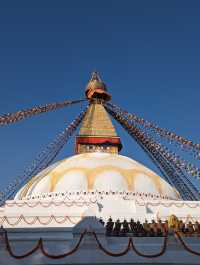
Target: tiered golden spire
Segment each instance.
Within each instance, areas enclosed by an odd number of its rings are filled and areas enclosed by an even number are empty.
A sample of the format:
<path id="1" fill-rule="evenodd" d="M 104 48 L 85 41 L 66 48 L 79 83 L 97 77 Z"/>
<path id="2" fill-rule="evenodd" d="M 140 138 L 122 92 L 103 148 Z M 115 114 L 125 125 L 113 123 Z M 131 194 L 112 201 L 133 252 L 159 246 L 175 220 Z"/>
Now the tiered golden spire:
<path id="1" fill-rule="evenodd" d="M 111 121 L 111 120 L 102 103 L 111 99 L 111 95 L 107 91 L 106 85 L 102 81 L 97 73 L 98 72 L 93 72 L 90 80 L 86 88 L 86 96 L 90 102 L 90 105 L 84 118 L 81 126 L 79 134 L 76 138 L 76 153 L 99 152 L 117 153 L 121 148 L 121 142 Z"/>
<path id="2" fill-rule="evenodd" d="M 117 134 L 115 129 L 103 105 L 101 104 L 96 103 L 92 103 L 89 108 L 85 116 L 80 129 L 79 134 L 79 135 L 84 136 L 94 136 L 109 137 L 107 136 L 113 137 L 117 137 Z"/>

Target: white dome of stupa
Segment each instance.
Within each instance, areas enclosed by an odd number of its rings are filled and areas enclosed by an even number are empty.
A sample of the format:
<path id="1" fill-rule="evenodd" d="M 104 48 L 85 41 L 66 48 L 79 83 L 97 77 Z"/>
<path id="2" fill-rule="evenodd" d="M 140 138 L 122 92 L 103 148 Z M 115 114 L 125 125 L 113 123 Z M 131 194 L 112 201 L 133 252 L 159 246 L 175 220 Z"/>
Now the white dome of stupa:
<path id="1" fill-rule="evenodd" d="M 180 198 L 179 194 L 176 189 L 171 186 L 163 179 L 151 170 L 130 158 L 121 155 L 99 152 L 92 153 L 85 153 L 73 156 L 58 162 L 52 165 L 34 177 L 24 186 L 20 190 L 15 197 L 15 199 L 21 199 L 36 196 L 41 196 L 44 194 L 59 192 L 84 191 L 88 192 L 93 191 L 113 192 L 124 191 L 128 191 L 137 194 L 141 194 L 144 196 L 151 196 L 168 199 L 179 200 Z"/>

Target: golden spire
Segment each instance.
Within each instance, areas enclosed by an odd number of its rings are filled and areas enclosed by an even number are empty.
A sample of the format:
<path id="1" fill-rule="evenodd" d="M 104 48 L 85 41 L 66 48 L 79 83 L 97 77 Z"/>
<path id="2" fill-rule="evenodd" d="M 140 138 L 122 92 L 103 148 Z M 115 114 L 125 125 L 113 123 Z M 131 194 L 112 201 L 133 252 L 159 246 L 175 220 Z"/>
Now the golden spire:
<path id="1" fill-rule="evenodd" d="M 117 134 L 115 129 L 111 121 L 111 120 L 102 104 L 92 103 L 87 111 L 87 112 L 83 120 L 79 133 L 79 135 L 84 136 L 90 136 L 109 137 L 107 136 L 113 137 L 117 137 Z"/>
<path id="2" fill-rule="evenodd" d="M 97 72 L 93 72 L 90 80 L 86 88 L 85 92 L 87 97 L 90 101 L 90 105 L 82 122 L 80 130 L 78 135 L 76 138 L 76 153 L 98 152 L 117 153 L 122 147 L 120 139 L 117 134 L 111 120 L 102 103 L 111 99 L 111 95 L 107 91 L 106 85 L 102 81 L 99 76 Z"/>

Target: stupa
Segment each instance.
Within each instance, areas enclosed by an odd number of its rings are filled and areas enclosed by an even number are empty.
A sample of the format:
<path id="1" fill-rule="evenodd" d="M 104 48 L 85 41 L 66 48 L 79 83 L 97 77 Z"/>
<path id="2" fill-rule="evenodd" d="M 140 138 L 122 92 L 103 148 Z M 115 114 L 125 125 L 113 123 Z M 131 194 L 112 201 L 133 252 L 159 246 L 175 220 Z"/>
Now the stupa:
<path id="1" fill-rule="evenodd" d="M 49 242 L 48 249 L 52 250 L 54 242 L 59 241 L 60 248 L 58 252 L 64 248 L 62 244 L 70 244 L 71 236 L 83 233 L 84 221 L 87 229 L 97 231 L 101 237 L 105 230 L 96 223 L 99 218 L 105 221 L 111 217 L 115 220 L 128 220 L 132 218 L 141 222 L 155 220 L 166 220 L 173 214 L 184 221 L 188 218 L 200 219 L 200 202 L 194 201 L 183 201 L 180 194 L 175 187 L 151 170 L 133 159 L 119 154 L 123 149 L 122 142 L 105 108 L 103 103 L 112 99 L 106 86 L 95 71 L 85 90 L 86 97 L 89 101 L 89 105 L 80 127 L 80 129 L 75 141 L 75 155 L 56 162 L 43 170 L 32 178 L 18 191 L 13 200 L 7 200 L 0 210 L 1 225 L 10 233 L 10 240 L 21 253 L 32 247 L 36 239 L 43 237 Z M 42 257 L 37 253 L 20 262 L 12 257 L 8 258 L 6 251 L 1 250 L 1 255 L 4 262 L 9 259 L 9 264 L 54 264 L 46 257 Z M 87 257 L 78 254 L 74 260 L 70 257 L 69 262 L 75 264 L 92 263 Z M 112 258 L 106 259 L 95 252 L 93 263 L 113 263 Z M 132 261 L 129 255 L 126 259 L 118 259 L 119 263 L 145 263 L 144 258 Z M 90 250 L 92 244 L 86 242 L 86 249 Z M 168 264 L 165 258 L 160 264 Z M 146 250 L 145 240 L 141 242 Z M 154 240 L 154 246 L 161 244 Z M 55 264 L 68 264 L 59 262 Z"/>

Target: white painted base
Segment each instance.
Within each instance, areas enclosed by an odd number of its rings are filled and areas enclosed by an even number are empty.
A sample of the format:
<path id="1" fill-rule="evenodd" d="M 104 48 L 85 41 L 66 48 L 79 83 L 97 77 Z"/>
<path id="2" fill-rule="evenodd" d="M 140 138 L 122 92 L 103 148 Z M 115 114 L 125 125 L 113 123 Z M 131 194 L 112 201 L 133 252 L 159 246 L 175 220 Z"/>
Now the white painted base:
<path id="1" fill-rule="evenodd" d="M 41 199 L 19 200 L 7 201 L 4 207 L 0 208 L 0 225 L 2 225 L 6 228 L 27 228 L 50 227 L 72 227 L 78 223 L 83 217 L 90 216 L 102 217 L 106 221 L 111 216 L 115 220 L 120 218 L 123 222 L 124 218 L 128 220 L 133 219 L 143 221 L 147 219 L 148 221 L 161 219 L 166 220 L 170 215 L 174 214 L 179 218 L 185 221 L 193 221 L 200 220 L 200 202 L 188 201 L 177 201 L 149 199 L 134 196 L 130 193 L 124 192 L 116 194 L 109 193 L 107 194 L 101 194 L 88 192 L 88 193 L 80 195 L 73 194 L 66 197 L 59 196 L 50 200 L 49 198 Z"/>

